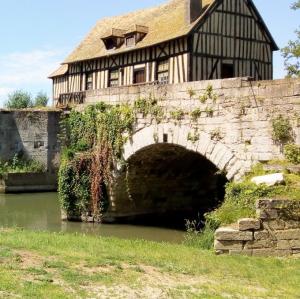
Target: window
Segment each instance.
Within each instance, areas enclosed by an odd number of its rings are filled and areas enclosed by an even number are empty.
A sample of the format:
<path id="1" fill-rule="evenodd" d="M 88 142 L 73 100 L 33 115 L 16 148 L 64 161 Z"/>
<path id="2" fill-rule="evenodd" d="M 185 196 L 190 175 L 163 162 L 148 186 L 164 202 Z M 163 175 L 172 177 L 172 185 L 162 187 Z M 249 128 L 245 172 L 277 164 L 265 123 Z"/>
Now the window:
<path id="1" fill-rule="evenodd" d="M 119 71 L 119 85 L 122 86 L 124 85 L 124 70 L 122 67 Z"/>
<path id="2" fill-rule="evenodd" d="M 34 149 L 37 149 L 44 146 L 44 141 L 34 141 Z"/>
<path id="3" fill-rule="evenodd" d="M 116 43 L 114 39 L 113 38 L 109 38 L 111 39 L 107 39 L 105 42 L 106 48 L 108 50 L 114 49 L 116 47 Z"/>
<path id="4" fill-rule="evenodd" d="M 146 81 L 145 74 L 145 69 L 136 69 L 138 70 L 134 70 L 134 79 L 133 83 L 135 84 L 144 83 Z"/>
<path id="5" fill-rule="evenodd" d="M 233 64 L 229 63 L 223 63 L 222 66 L 221 73 L 222 79 L 231 78 L 235 77 L 234 76 L 234 68 Z"/>
<path id="6" fill-rule="evenodd" d="M 157 79 L 160 84 L 168 84 L 169 82 L 169 60 L 167 59 L 168 60 L 159 61 L 157 67 Z"/>
<path id="7" fill-rule="evenodd" d="M 93 88 L 93 74 L 91 73 L 87 73 L 86 76 L 86 88 L 84 89 L 88 90 L 92 90 Z"/>
<path id="8" fill-rule="evenodd" d="M 109 86 L 111 87 L 115 87 L 119 86 L 119 70 L 117 69 L 113 70 L 110 71 L 109 82 Z"/>
<path id="9" fill-rule="evenodd" d="M 126 37 L 126 46 L 129 47 L 135 46 L 135 36 L 133 35 L 129 35 L 131 36 Z"/>

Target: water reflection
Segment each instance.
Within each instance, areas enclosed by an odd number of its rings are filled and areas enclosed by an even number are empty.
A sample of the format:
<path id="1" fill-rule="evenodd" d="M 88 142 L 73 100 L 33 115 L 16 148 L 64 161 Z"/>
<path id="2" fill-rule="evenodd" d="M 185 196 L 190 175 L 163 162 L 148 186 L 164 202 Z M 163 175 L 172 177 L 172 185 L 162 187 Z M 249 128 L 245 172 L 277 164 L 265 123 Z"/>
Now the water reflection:
<path id="1" fill-rule="evenodd" d="M 180 243 L 183 239 L 183 232 L 176 230 L 152 227 L 135 226 L 127 225 L 104 225 L 81 223 L 62 222 L 60 218 L 60 210 L 57 195 L 56 193 L 34 193 L 32 194 L 0 194 L 0 227 L 19 227 L 27 229 L 57 232 L 77 232 L 96 235 L 107 236 L 112 236 L 129 239 L 143 239 L 157 241 L 165 241 L 175 243 Z"/>

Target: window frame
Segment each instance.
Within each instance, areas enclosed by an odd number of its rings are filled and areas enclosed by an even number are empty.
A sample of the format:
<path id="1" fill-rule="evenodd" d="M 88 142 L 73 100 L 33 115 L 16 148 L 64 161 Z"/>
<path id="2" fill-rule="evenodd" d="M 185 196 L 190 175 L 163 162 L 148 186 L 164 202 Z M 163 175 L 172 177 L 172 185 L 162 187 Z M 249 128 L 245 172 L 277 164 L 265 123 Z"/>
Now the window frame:
<path id="1" fill-rule="evenodd" d="M 134 34 L 130 35 L 129 35 L 125 37 L 125 43 L 126 47 L 134 47 L 136 44 L 136 35 Z M 129 45 L 128 40 L 131 40 L 132 38 L 132 44 L 130 44 Z"/>
<path id="2" fill-rule="evenodd" d="M 156 72 L 156 80 L 157 80 L 159 84 L 169 84 L 170 76 L 169 72 L 170 70 L 170 62 L 169 58 L 165 58 L 167 59 L 162 59 L 157 61 Z M 160 74 L 161 75 L 163 74 L 167 74 L 167 80 L 163 81 L 165 80 L 160 81 L 159 78 Z M 160 70 L 159 68 L 161 63 L 167 65 L 167 69 L 164 69 Z"/>
<path id="3" fill-rule="evenodd" d="M 87 72 L 86 75 L 85 90 L 93 90 L 93 72 Z"/>
<path id="4" fill-rule="evenodd" d="M 111 69 L 109 72 L 109 87 L 119 87 L 120 85 L 120 70 L 118 69 Z M 113 78 L 112 75 L 113 74 L 117 74 L 117 77 Z M 117 84 L 112 84 L 112 82 L 116 83 Z"/>
<path id="5" fill-rule="evenodd" d="M 142 67 L 140 68 L 134 69 L 133 74 L 133 84 L 141 84 L 146 83 L 146 67 Z M 140 73 L 138 72 L 143 72 L 144 77 L 144 81 L 138 82 L 136 82 L 136 73 Z"/>

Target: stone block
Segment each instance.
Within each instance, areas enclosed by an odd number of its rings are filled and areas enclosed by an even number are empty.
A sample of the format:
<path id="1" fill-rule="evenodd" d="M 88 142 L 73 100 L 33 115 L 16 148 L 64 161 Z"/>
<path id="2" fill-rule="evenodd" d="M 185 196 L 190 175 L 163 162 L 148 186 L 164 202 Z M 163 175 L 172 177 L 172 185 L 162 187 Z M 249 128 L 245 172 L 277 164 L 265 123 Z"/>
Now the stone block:
<path id="1" fill-rule="evenodd" d="M 256 183 L 254 184 L 258 185 L 264 184 L 268 186 L 273 186 L 281 184 L 283 184 L 285 180 L 284 179 L 283 173 L 274 173 L 276 174 L 272 174 L 263 176 L 258 176 L 251 179 L 251 182 Z"/>
<path id="2" fill-rule="evenodd" d="M 227 250 L 216 250 L 215 253 L 217 255 L 229 254 L 229 251 Z"/>
<path id="3" fill-rule="evenodd" d="M 270 248 L 274 248 L 276 245 L 276 241 L 272 241 L 269 239 L 265 240 L 256 240 L 247 242 L 244 247 L 246 249 L 257 249 Z"/>
<path id="4" fill-rule="evenodd" d="M 253 240 L 253 233 L 251 232 L 245 231 L 247 232 L 242 232 L 236 229 L 228 227 L 222 227 L 224 228 L 220 228 L 216 231 L 215 236 L 216 240 L 221 241 L 249 241 Z"/>
<path id="5" fill-rule="evenodd" d="M 254 249 L 252 255 L 255 256 L 276 256 L 280 257 L 289 256 L 292 254 L 292 250 L 279 250 L 268 248 L 270 249 Z"/>
<path id="6" fill-rule="evenodd" d="M 249 218 L 243 218 L 245 219 L 240 219 L 238 222 L 238 227 L 240 231 L 255 230 L 259 230 L 261 227 L 261 221 L 257 219 Z"/>
<path id="7" fill-rule="evenodd" d="M 230 79 L 223 79 L 221 82 L 221 87 L 224 88 L 240 88 L 242 85 L 242 78 L 234 78 Z"/>
<path id="8" fill-rule="evenodd" d="M 271 208 L 276 209 L 283 209 L 288 208 L 291 203 L 291 201 L 290 200 L 278 199 L 272 199 L 271 202 Z"/>
<path id="9" fill-rule="evenodd" d="M 274 209 L 257 209 L 257 217 L 260 219 L 264 220 L 268 220 L 277 219 L 278 217 L 278 210 Z"/>
<path id="10" fill-rule="evenodd" d="M 256 209 L 270 209 L 271 207 L 271 199 L 259 199 L 256 203 Z"/>
<path id="11" fill-rule="evenodd" d="M 277 243 L 276 249 L 277 248 L 279 250 L 290 250 L 291 248 L 290 242 L 287 240 L 279 240 Z"/>
<path id="12" fill-rule="evenodd" d="M 253 250 L 243 249 L 245 250 L 231 250 L 230 249 L 229 254 L 234 256 L 235 255 L 241 255 L 248 256 L 252 256 L 253 252 Z"/>
<path id="13" fill-rule="evenodd" d="M 285 228 L 288 229 L 296 229 L 300 228 L 300 221 L 294 220 L 286 220 L 285 223 Z"/>
<path id="14" fill-rule="evenodd" d="M 271 236 L 269 232 L 265 230 L 264 231 L 254 232 L 254 239 L 257 240 L 266 240 L 271 238 Z"/>
<path id="15" fill-rule="evenodd" d="M 293 91 L 293 95 L 298 96 L 300 95 L 300 83 L 296 84 L 295 83 Z"/>
<path id="16" fill-rule="evenodd" d="M 293 257 L 300 258 L 300 250 L 292 250 L 292 253 Z"/>
<path id="17" fill-rule="evenodd" d="M 285 249 L 300 250 L 300 240 L 279 240 L 277 244 L 277 249 Z"/>
<path id="18" fill-rule="evenodd" d="M 242 250 L 243 248 L 243 241 L 221 241 L 215 240 L 214 246 L 215 250 L 223 250 L 221 251 L 228 250 Z"/>
<path id="19" fill-rule="evenodd" d="M 290 245 L 293 250 L 299 250 L 300 252 L 300 239 L 296 240 L 292 240 L 290 241 Z"/>
<path id="20" fill-rule="evenodd" d="M 298 165 L 294 165 L 296 166 L 290 166 L 286 168 L 290 173 L 296 174 L 300 174 L 300 166 Z"/>
<path id="21" fill-rule="evenodd" d="M 276 231 L 275 234 L 276 238 L 279 240 L 300 240 L 300 229 L 289 229 L 291 230 Z"/>
<path id="22" fill-rule="evenodd" d="M 285 221 L 284 221 L 280 219 L 273 219 L 275 220 L 270 220 L 263 224 L 265 228 L 267 228 L 273 230 L 284 230 L 285 228 Z"/>

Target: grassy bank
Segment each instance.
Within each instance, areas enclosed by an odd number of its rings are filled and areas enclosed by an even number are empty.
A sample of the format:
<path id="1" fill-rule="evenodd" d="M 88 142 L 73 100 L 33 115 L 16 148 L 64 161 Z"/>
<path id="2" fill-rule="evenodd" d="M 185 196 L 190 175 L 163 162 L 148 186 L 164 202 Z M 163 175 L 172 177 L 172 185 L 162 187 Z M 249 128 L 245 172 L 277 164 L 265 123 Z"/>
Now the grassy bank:
<path id="1" fill-rule="evenodd" d="M 104 238 L 80 235 L 70 235 L 12 230 L 0 230 L 0 298 L 178 298 L 299 298 L 300 290 L 300 260 L 289 259 L 233 257 L 216 256 L 210 251 L 205 251 L 181 245 L 162 244 L 144 241 L 130 241 L 111 238 Z"/>
<path id="2" fill-rule="evenodd" d="M 288 168 L 294 166 L 286 161 L 272 161 L 264 166 L 273 166 L 282 167 L 282 170 L 271 170 L 269 171 L 265 170 L 263 164 L 257 164 L 248 175 L 243 178 L 242 182 L 230 182 L 226 187 L 225 199 L 217 209 L 207 214 L 206 218 L 210 224 L 213 224 L 213 227 L 235 223 L 238 219 L 242 218 L 255 217 L 256 213 L 255 204 L 258 199 L 263 198 L 274 198 L 290 200 L 300 200 L 300 173 L 289 173 Z M 285 183 L 273 186 L 268 186 L 264 184 L 258 185 L 251 182 L 252 177 L 266 175 L 280 172 L 284 172 Z"/>

